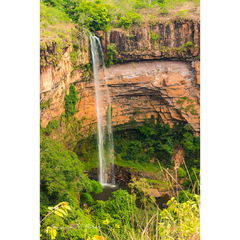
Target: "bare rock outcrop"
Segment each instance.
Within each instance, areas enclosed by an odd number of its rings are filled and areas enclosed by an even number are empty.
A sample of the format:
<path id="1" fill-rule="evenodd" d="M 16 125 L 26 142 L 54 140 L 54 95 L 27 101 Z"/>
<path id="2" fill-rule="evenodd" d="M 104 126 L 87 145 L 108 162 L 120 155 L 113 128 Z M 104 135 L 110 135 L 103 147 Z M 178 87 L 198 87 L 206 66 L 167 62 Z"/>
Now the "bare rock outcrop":
<path id="1" fill-rule="evenodd" d="M 102 76 L 101 88 L 104 89 L 104 81 L 107 81 L 113 108 L 112 115 L 112 123 L 113 127 L 129 126 L 132 124 L 140 124 L 151 117 L 158 118 L 164 123 L 184 122 L 190 124 L 197 133 L 200 128 L 200 61 L 195 58 L 199 55 L 199 41 L 200 26 L 199 22 L 192 20 L 184 20 L 180 22 L 176 20 L 172 22 L 159 24 L 152 26 L 148 26 L 141 28 L 135 28 L 128 33 L 120 29 L 114 29 L 110 33 L 98 32 L 102 39 L 103 51 L 107 52 L 107 47 L 110 43 L 114 43 L 119 54 L 117 58 L 119 62 L 124 61 L 106 69 L 105 73 Z M 41 110 L 41 123 L 44 128 L 50 121 L 59 118 L 64 111 L 64 97 L 68 90 L 71 83 L 73 83 L 78 93 L 79 100 L 75 117 L 80 120 L 85 119 L 82 124 L 82 129 L 86 129 L 90 127 L 96 128 L 96 121 L 97 121 L 95 101 L 95 89 L 92 75 L 86 81 L 84 69 L 73 70 L 71 58 L 72 46 L 65 50 L 61 60 L 57 65 L 48 65 L 41 68 L 40 83 L 40 91 L 41 103 L 47 103 Z M 79 63 L 83 65 L 90 62 L 89 53 L 89 45 L 88 40 L 85 40 L 85 50 L 78 57 Z M 154 43 L 151 39 L 151 32 L 160 36 Z M 107 101 L 103 101 L 102 111 L 107 112 Z M 193 47 L 186 47 L 187 42 L 193 42 Z"/>
<path id="2" fill-rule="evenodd" d="M 106 54 L 107 48 L 110 44 L 115 44 L 118 55 L 114 57 L 119 61 L 132 61 L 162 59 L 177 59 L 179 60 L 192 59 L 200 56 L 200 22 L 195 20 L 172 19 L 162 23 L 152 24 L 139 27 L 135 27 L 128 31 L 121 29 L 113 29 L 111 32 L 107 33 L 103 31 L 99 31 L 96 33 L 101 39 L 103 50 Z"/>

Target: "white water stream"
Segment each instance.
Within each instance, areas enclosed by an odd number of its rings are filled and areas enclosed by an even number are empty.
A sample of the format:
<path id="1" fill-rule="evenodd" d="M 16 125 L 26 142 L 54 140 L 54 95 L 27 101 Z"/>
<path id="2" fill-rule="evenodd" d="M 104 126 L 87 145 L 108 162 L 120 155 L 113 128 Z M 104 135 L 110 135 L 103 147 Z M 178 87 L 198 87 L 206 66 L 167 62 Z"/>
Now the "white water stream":
<path id="1" fill-rule="evenodd" d="M 112 129 L 111 122 L 112 122 L 111 117 L 112 116 L 111 111 L 111 101 L 108 88 L 106 79 L 104 78 L 104 74 L 101 74 L 102 78 L 100 78 L 100 72 L 104 70 L 104 61 L 101 43 L 98 37 L 94 36 L 95 35 L 90 35 L 90 44 L 92 60 L 94 75 L 95 91 L 96 101 L 97 119 L 98 139 L 99 161 L 99 181 L 102 185 L 115 184 L 114 167 L 114 162 L 113 139 Z M 106 100 L 108 104 L 103 104 Z"/>

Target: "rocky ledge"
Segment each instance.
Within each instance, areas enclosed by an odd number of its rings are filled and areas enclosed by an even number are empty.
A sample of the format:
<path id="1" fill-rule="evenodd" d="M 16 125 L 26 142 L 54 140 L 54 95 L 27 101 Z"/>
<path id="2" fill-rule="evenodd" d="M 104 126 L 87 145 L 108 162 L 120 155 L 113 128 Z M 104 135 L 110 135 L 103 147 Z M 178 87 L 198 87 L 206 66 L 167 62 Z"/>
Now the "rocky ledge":
<path id="1" fill-rule="evenodd" d="M 183 60 L 199 58 L 200 54 L 200 22 L 195 20 L 173 19 L 174 20 L 169 20 L 162 23 L 150 24 L 146 26 L 136 27 L 128 31 L 121 29 L 114 29 L 107 33 L 103 31 L 97 31 L 96 35 L 100 37 L 104 53 L 108 52 L 108 46 L 111 44 L 115 45 L 118 54 L 113 57 L 120 62 L 125 61 L 153 60 L 156 59 L 168 59 Z"/>

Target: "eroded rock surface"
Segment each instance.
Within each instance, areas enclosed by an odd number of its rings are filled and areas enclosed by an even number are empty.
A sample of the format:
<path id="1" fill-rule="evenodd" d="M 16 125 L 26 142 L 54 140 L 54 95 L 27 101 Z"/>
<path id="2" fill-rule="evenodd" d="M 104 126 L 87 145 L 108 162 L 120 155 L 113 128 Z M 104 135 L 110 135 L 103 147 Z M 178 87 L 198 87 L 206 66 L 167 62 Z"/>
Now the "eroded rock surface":
<path id="1" fill-rule="evenodd" d="M 110 68 L 106 69 L 105 75 L 101 81 L 101 88 L 105 94 L 105 78 L 107 82 L 112 103 L 112 125 L 115 126 L 131 123 L 134 119 L 137 122 L 142 122 L 151 117 L 160 118 L 162 122 L 172 124 L 178 121 L 190 123 L 196 131 L 199 131 L 199 119 L 198 115 L 194 115 L 187 111 L 184 111 L 181 107 L 185 108 L 189 105 L 186 100 L 182 105 L 176 102 L 184 96 L 193 101 L 191 104 L 199 115 L 200 107 L 200 86 L 197 81 L 197 72 L 196 68 L 191 66 L 198 66 L 198 62 L 192 63 L 177 61 L 167 61 L 157 60 L 155 61 L 145 61 L 134 63 L 117 64 Z M 79 119 L 86 118 L 85 124 L 92 122 L 96 123 L 95 87 L 93 80 L 87 83 L 75 81 L 74 84 L 81 98 L 78 107 L 79 111 L 74 116 Z M 66 89 L 66 85 L 64 81 L 60 81 L 53 90 L 47 94 L 51 94 L 52 101 L 49 108 L 44 111 L 41 116 L 44 124 L 58 116 L 64 111 L 64 93 Z M 106 96 L 103 96 L 102 109 L 106 114 L 107 108 Z"/>
<path id="2" fill-rule="evenodd" d="M 162 122 L 172 124 L 177 121 L 183 121 L 191 124 L 197 132 L 199 129 L 199 120 L 198 115 L 194 115 L 189 112 L 184 111 L 184 109 L 180 109 L 181 105 L 176 102 L 183 97 L 193 100 L 192 104 L 198 113 L 200 108 L 199 104 L 200 88 L 196 78 L 196 69 L 192 68 L 192 64 L 186 62 L 174 61 L 165 61 L 158 60 L 154 61 L 145 61 L 134 63 L 129 63 L 116 65 L 106 70 L 105 74 L 111 95 L 113 111 L 112 115 L 113 125 L 120 125 L 134 120 L 138 123 L 150 118 L 152 114 L 155 118 L 160 118 Z M 187 100 L 181 107 L 185 107 L 188 105 Z"/>
<path id="3" fill-rule="evenodd" d="M 105 81 L 107 81 L 112 102 L 112 123 L 113 127 L 130 125 L 134 121 L 140 123 L 151 117 L 158 118 L 164 123 L 168 123 L 171 125 L 175 122 L 183 122 L 191 124 L 195 131 L 199 131 L 200 127 L 199 112 L 200 114 L 200 62 L 194 57 L 199 55 L 199 41 L 200 26 L 199 22 L 191 20 L 191 21 L 184 20 L 179 22 L 177 20 L 171 23 L 158 24 L 153 26 L 147 26 L 140 28 L 135 28 L 128 33 L 121 29 L 114 29 L 110 33 L 98 32 L 102 39 L 103 49 L 106 54 L 108 44 L 114 43 L 119 53 L 117 57 L 118 61 L 133 61 L 131 62 L 119 63 L 107 69 L 102 77 L 101 88 L 103 91 L 103 101 L 102 110 L 105 114 L 107 110 L 107 105 L 105 89 Z M 47 103 L 48 106 L 41 109 L 41 124 L 45 128 L 49 121 L 59 118 L 64 111 L 64 97 L 68 90 L 71 83 L 75 85 L 80 100 L 77 105 L 77 110 L 75 117 L 80 120 L 85 119 L 82 124 L 84 129 L 88 129 L 90 125 L 96 129 L 96 114 L 95 91 L 93 76 L 91 76 L 86 80 L 84 69 L 73 70 L 73 66 L 71 58 L 72 46 L 65 50 L 61 60 L 56 66 L 48 65 L 41 68 L 40 83 L 40 89 L 41 103 Z M 81 52 L 78 57 L 78 63 L 83 65 L 90 62 L 89 48 L 88 41 L 85 40 L 86 51 Z M 161 37 L 153 43 L 151 39 L 151 31 Z M 182 51 L 180 48 L 185 46 L 187 42 L 191 42 L 195 45 Z M 179 104 L 178 101 L 185 97 L 185 101 Z"/>
<path id="4" fill-rule="evenodd" d="M 188 59 L 197 57 L 200 53 L 200 22 L 193 20 L 185 20 L 175 19 L 170 21 L 146 26 L 136 27 L 128 31 L 121 29 L 114 29 L 107 33 L 103 31 L 98 31 L 97 34 L 101 39 L 104 52 L 107 52 L 107 47 L 111 44 L 115 44 L 118 55 L 114 57 L 120 61 L 128 61 L 162 59 Z M 192 44 L 188 45 L 190 41 Z"/>

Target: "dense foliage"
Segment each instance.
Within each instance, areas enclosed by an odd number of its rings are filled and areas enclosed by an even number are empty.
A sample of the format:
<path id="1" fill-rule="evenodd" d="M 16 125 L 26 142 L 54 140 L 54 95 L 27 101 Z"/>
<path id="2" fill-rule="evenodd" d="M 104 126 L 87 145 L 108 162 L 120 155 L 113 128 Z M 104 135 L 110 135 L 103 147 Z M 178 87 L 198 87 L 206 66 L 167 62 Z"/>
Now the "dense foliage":
<path id="1" fill-rule="evenodd" d="M 73 47 L 71 54 L 73 71 L 82 69 L 82 65 L 78 63 L 81 53 L 86 50 L 86 40 L 90 33 L 100 30 L 107 32 L 114 28 L 122 28 L 128 32 L 131 28 L 142 26 L 144 24 L 156 25 L 159 21 L 165 22 L 173 18 L 190 18 L 199 14 L 198 12 L 199 0 L 122 0 L 120 1 L 110 0 L 40 0 L 40 46 L 41 55 L 40 65 L 43 67 L 50 64 L 57 66 L 61 58 L 62 54 L 71 43 Z M 107 67 L 113 65 L 117 52 L 112 48 L 105 54 Z M 156 42 L 161 36 L 153 33 L 152 28 L 150 33 L 151 43 L 154 48 Z M 188 42 L 185 46 L 177 50 L 181 52 L 186 52 L 188 47 L 194 47 L 193 42 Z M 165 48 L 160 50 L 168 52 Z M 76 44 L 76 39 L 81 44 Z M 40 107 L 44 108 L 45 104 Z M 186 7 L 189 9 L 181 9 Z M 131 38 L 131 34 L 128 36 Z"/>
<path id="2" fill-rule="evenodd" d="M 64 116 L 69 135 L 74 135 L 70 128 L 77 129 L 76 136 L 69 136 L 79 143 L 74 145 L 74 152 L 68 150 L 60 144 L 50 138 L 55 131 L 59 131 L 60 124 L 58 120 L 51 120 L 45 128 L 40 128 L 41 137 L 40 156 L 40 216 L 44 220 L 41 224 L 41 234 L 43 239 L 103 239 L 187 239 L 192 236 L 199 237 L 199 196 L 192 193 L 195 188 L 199 189 L 200 169 L 200 137 L 194 136 L 191 126 L 179 123 L 171 127 L 167 124 L 162 124 L 159 119 L 149 119 L 139 127 L 133 120 L 128 129 L 119 128 L 114 131 L 114 149 L 116 164 L 130 166 L 143 169 L 149 167 L 159 169 L 158 161 L 165 168 L 173 169 L 173 163 L 172 158 L 176 149 L 181 148 L 185 151 L 185 164 L 180 167 L 178 173 L 180 179 L 184 179 L 184 185 L 187 190 L 179 192 L 178 201 L 172 199 L 169 203 L 169 208 L 162 211 L 155 206 L 155 199 L 149 196 L 150 180 L 143 179 L 133 180 L 130 186 L 136 191 L 131 195 L 122 190 L 113 192 L 111 197 L 106 201 L 94 201 L 90 192 L 98 193 L 102 191 L 101 185 L 97 182 L 88 178 L 84 170 L 98 166 L 98 154 L 96 136 L 90 135 L 84 138 L 80 136 L 81 122 L 70 122 L 76 112 L 76 106 L 79 99 L 75 87 L 71 84 L 69 94 L 65 94 L 64 102 L 65 112 Z M 122 27 L 127 31 L 134 26 L 140 26 L 147 21 L 153 25 L 158 17 L 169 17 L 170 11 L 176 7 L 182 6 L 186 1 L 198 4 L 200 0 L 123 0 L 119 1 L 111 0 L 40 0 L 41 49 L 45 51 L 48 47 L 47 43 L 55 44 L 55 56 L 45 56 L 41 66 L 45 66 L 47 62 L 57 64 L 64 48 L 72 41 L 73 45 L 71 60 L 73 70 L 85 70 L 83 74 L 89 75 L 89 65 L 83 66 L 78 63 L 79 50 L 85 50 L 80 40 L 91 31 L 103 30 L 107 32 L 112 28 Z M 115 46 L 110 44 L 107 49 L 105 61 L 107 66 L 112 66 L 118 53 Z M 61 208 L 57 214 L 49 214 L 52 208 L 63 202 L 69 202 L 71 209 L 67 215 L 61 216 Z M 180 18 L 186 18 L 190 13 L 186 8 L 176 12 L 175 17 Z M 160 36 L 150 31 L 151 43 L 154 45 Z M 41 103 L 41 112 L 50 107 L 50 101 Z M 136 199 L 145 205 L 144 211 L 136 207 Z M 195 114 L 191 101 L 185 110 Z M 180 108 L 189 99 L 183 98 L 178 101 Z M 192 47 L 193 42 L 187 42 L 185 46 Z"/>
<path id="3" fill-rule="evenodd" d="M 110 67 L 114 64 L 115 58 L 114 60 L 114 55 L 116 55 L 119 53 L 116 50 L 116 46 L 113 44 L 109 44 L 107 48 L 107 54 L 106 54 L 107 56 L 105 60 L 104 58 L 106 66 Z"/>
<path id="4" fill-rule="evenodd" d="M 107 218 L 109 223 L 114 227 L 116 223 L 118 226 L 126 225 L 130 226 L 131 220 L 131 213 L 136 210 L 135 200 L 131 194 L 130 196 L 126 190 L 121 190 L 121 189 L 117 191 L 112 193 L 112 197 L 111 197 L 106 201 L 96 201 L 92 207 L 91 208 L 94 212 L 94 219 L 98 221 L 103 229 Z"/>
<path id="5" fill-rule="evenodd" d="M 186 161 L 188 166 L 190 167 L 194 165 L 199 164 L 200 151 L 200 137 L 194 137 L 192 131 L 184 128 L 184 124 L 175 123 L 172 128 L 167 124 L 162 124 L 158 119 L 155 124 L 155 119 L 146 120 L 144 125 L 136 127 L 137 128 L 131 130 L 125 131 L 120 130 L 115 132 L 114 139 L 115 153 L 120 155 L 122 159 L 127 161 L 140 162 L 149 162 L 152 158 L 157 159 L 166 167 L 171 166 L 172 162 L 171 159 L 175 148 L 180 144 L 186 151 Z"/>
<path id="6" fill-rule="evenodd" d="M 92 2 L 85 0 L 84 0 L 80 2 L 79 6 L 75 8 L 76 12 L 80 15 L 77 15 L 77 17 L 83 19 L 83 24 L 91 30 L 104 30 L 105 26 L 107 26 L 108 25 L 110 20 L 108 15 L 108 11 L 106 5 L 99 0 Z"/>
<path id="7" fill-rule="evenodd" d="M 48 132 L 54 131 L 58 126 L 57 121 L 52 121 L 46 128 L 42 128 L 41 155 L 41 176 L 40 180 L 41 186 L 41 216 L 47 215 L 47 206 L 52 206 L 62 201 L 69 201 L 72 211 L 63 219 L 53 215 L 47 218 L 42 225 L 42 229 L 48 229 L 51 234 L 55 226 L 58 230 L 56 239 L 67 239 L 84 238 L 87 236 L 91 239 L 99 235 L 107 236 L 111 239 L 128 239 L 131 231 L 137 236 L 141 236 L 140 228 L 145 228 L 150 216 L 155 217 L 157 209 L 155 205 L 155 199 L 148 196 L 151 181 L 147 181 L 143 179 L 133 181 L 129 186 L 135 190 L 134 194 L 130 195 L 125 191 L 120 190 L 113 193 L 111 198 L 106 201 L 94 201 L 90 193 L 93 192 L 97 193 L 101 191 L 101 187 L 99 183 L 89 179 L 83 172 L 93 158 L 95 163 L 97 157 L 96 138 L 90 138 L 80 142 L 79 151 L 85 149 L 84 158 L 88 162 L 81 162 L 76 154 L 70 151 L 64 150 L 62 146 L 49 138 Z M 135 129 L 118 129 L 114 135 L 116 163 L 119 161 L 130 162 L 136 167 L 143 164 L 149 165 L 151 159 L 159 160 L 162 166 L 172 168 L 173 164 L 171 160 L 175 148 L 180 146 L 184 149 L 186 166 L 183 164 L 179 170 L 179 177 L 186 179 L 183 185 L 188 189 L 199 187 L 200 169 L 199 170 L 200 152 L 200 138 L 193 135 L 191 128 L 183 124 L 175 124 L 171 129 L 168 124 L 163 124 L 159 121 L 152 118 L 139 127 L 135 125 Z M 183 217 L 179 221 L 173 209 L 163 213 L 159 212 L 159 220 L 162 219 L 159 228 L 151 229 L 152 234 L 167 235 L 175 237 L 183 232 L 188 236 L 198 231 L 198 210 L 192 201 L 198 202 L 198 198 L 189 190 L 180 192 L 178 199 L 177 206 Z M 180 223 L 188 218 L 186 211 L 192 211 L 194 224 Z M 171 216 L 170 229 L 175 229 L 176 225 L 178 230 L 170 232 L 168 228 L 163 227 L 168 223 L 164 220 L 166 216 Z M 137 209 L 135 201 L 138 200 L 143 204 L 145 210 Z M 151 164 L 159 169 L 157 161 Z M 42 232 L 42 236 L 51 236 L 45 232 Z M 85 202 L 91 207 L 86 208 Z M 187 171 L 190 175 L 190 179 L 187 173 Z M 190 202 L 186 203 L 190 198 Z M 70 227 L 74 224 L 74 228 Z"/>
<path id="8" fill-rule="evenodd" d="M 73 117 L 76 111 L 76 108 L 75 107 L 77 103 L 78 99 L 77 92 L 73 84 L 71 84 L 69 90 L 69 94 L 65 94 L 64 102 L 65 110 L 65 114 L 67 118 L 71 117 L 72 115 Z"/>
<path id="9" fill-rule="evenodd" d="M 56 203 L 60 202 L 65 201 L 69 202 L 72 206 L 78 206 L 79 202 L 80 192 L 92 192 L 99 193 L 101 190 L 101 185 L 93 180 L 91 180 L 83 173 L 84 169 L 83 162 L 79 161 L 77 155 L 73 152 L 66 150 L 64 150 L 62 146 L 51 139 L 45 139 L 45 138 L 41 141 L 40 150 L 41 148 L 40 159 L 40 189 L 41 211 L 41 215 L 46 213 L 46 206 L 58 204 Z"/>
<path id="10" fill-rule="evenodd" d="M 167 124 L 163 124 L 157 119 L 156 124 L 153 118 L 147 121 L 141 126 L 135 127 L 134 129 L 125 131 L 120 129 L 114 133 L 114 145 L 117 162 L 125 161 L 137 166 L 138 164 L 147 165 L 152 159 L 157 169 L 158 165 L 157 160 L 159 160 L 162 166 L 167 168 L 174 165 L 172 158 L 175 149 L 179 147 L 183 147 L 185 154 L 185 160 L 186 166 L 183 166 L 180 170 L 180 177 L 186 177 L 186 167 L 188 168 L 192 181 L 189 179 L 185 181 L 184 186 L 192 188 L 195 182 L 200 179 L 200 137 L 195 137 L 190 127 L 183 127 L 187 125 L 176 123 L 172 128 Z M 196 182 L 195 187 L 200 186 Z"/>
<path id="11" fill-rule="evenodd" d="M 169 14 L 169 10 L 174 9 L 174 6 L 182 5 L 186 2 L 191 2 L 194 4 L 199 4 L 200 0 L 128 0 L 117 1 L 111 0 L 82 0 L 84 1 L 76 0 L 41 0 L 41 16 L 46 16 L 50 20 L 49 23 L 55 19 L 54 21 L 70 21 L 69 19 L 77 24 L 83 25 L 87 28 L 93 31 L 98 30 L 103 30 L 107 31 L 112 28 L 117 27 L 121 27 L 128 29 L 134 25 L 141 25 L 144 21 L 144 20 L 150 16 L 159 15 L 165 16 Z M 176 13 L 177 18 L 187 14 L 187 10 L 182 10 Z"/>

